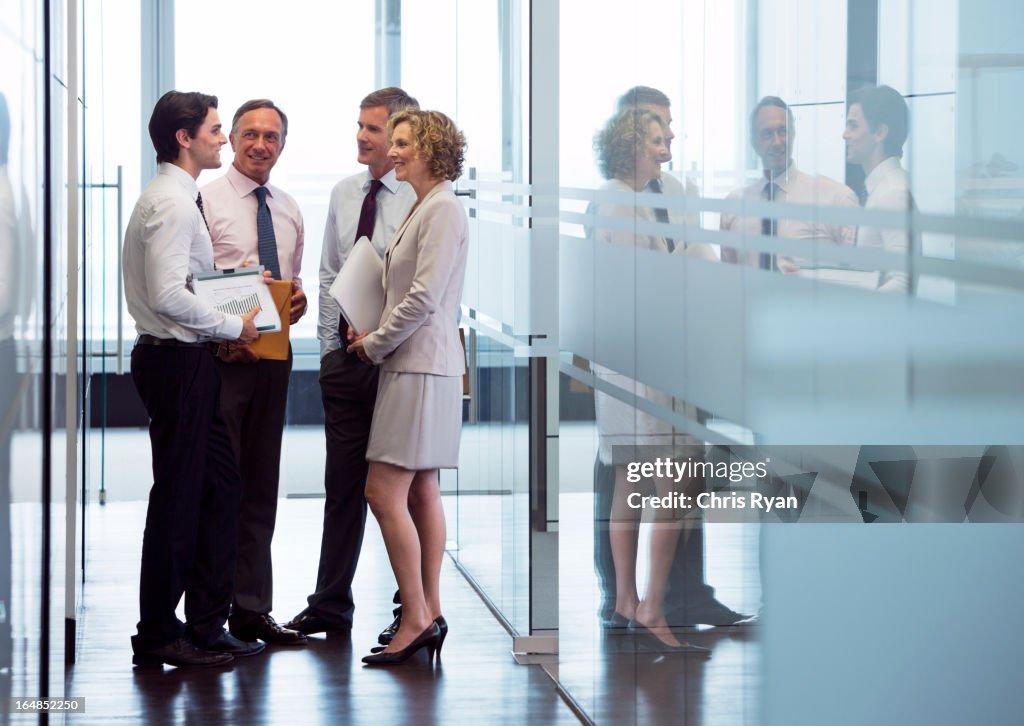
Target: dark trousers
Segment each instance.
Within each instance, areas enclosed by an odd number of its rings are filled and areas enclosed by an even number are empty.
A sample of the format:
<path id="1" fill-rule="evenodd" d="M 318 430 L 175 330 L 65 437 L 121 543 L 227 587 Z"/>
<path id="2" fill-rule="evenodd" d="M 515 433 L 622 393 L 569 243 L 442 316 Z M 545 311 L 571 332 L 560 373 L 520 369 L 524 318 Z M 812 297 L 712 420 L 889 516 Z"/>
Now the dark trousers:
<path id="1" fill-rule="evenodd" d="M 326 449 L 324 522 L 316 591 L 308 597 L 309 609 L 340 628 L 352 626 L 354 605 L 351 587 L 362 543 L 367 511 L 365 489 L 368 466 L 365 458 L 378 383 L 378 368 L 362 363 L 356 355 L 340 349 L 327 354 L 321 362 L 320 380 L 325 416 Z"/>
<path id="2" fill-rule="evenodd" d="M 158 647 L 186 634 L 200 647 L 219 635 L 229 611 L 235 562 L 240 484 L 225 425 L 218 411 L 219 378 L 213 354 L 206 348 L 138 345 L 133 349 L 131 367 L 133 381 L 149 415 L 154 483 L 150 492 L 143 543 L 140 584 L 140 619 L 133 645 L 137 651 Z M 184 593 L 187 625 L 176 619 L 175 608 Z"/>
<path id="3" fill-rule="evenodd" d="M 241 479 L 241 497 L 239 515 L 239 533 L 234 581 L 233 609 L 269 615 L 272 609 L 273 587 L 271 544 L 275 527 L 278 500 L 282 438 L 285 423 L 288 387 L 292 359 L 290 350 L 288 361 L 262 360 L 251 363 L 227 363 L 217 360 L 221 381 L 220 405 Z"/>
<path id="4" fill-rule="evenodd" d="M 705 583 L 704 575 L 703 524 L 680 536 L 669 574 L 665 605 L 665 611 L 670 624 L 674 622 L 684 623 L 689 621 L 688 610 L 706 605 L 714 596 L 714 589 Z M 610 619 L 615 610 L 616 588 L 616 577 L 610 542 L 609 533 L 615 478 L 615 466 L 603 464 L 597 457 L 594 467 L 594 555 L 601 600 L 599 614 L 605 620 Z"/>

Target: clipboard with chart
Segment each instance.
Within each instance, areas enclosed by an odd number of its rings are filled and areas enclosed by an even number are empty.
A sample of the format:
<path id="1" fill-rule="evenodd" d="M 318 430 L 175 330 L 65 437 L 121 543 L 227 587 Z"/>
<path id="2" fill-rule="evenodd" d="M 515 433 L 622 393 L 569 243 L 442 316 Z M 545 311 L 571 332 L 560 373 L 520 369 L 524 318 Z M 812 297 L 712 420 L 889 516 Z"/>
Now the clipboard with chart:
<path id="1" fill-rule="evenodd" d="M 254 321 L 257 331 L 261 333 L 278 332 L 282 330 L 281 320 L 269 287 L 263 280 L 263 266 L 219 270 L 193 275 L 193 290 L 196 295 L 221 312 L 232 315 L 243 315 L 257 305 L 261 308 Z"/>

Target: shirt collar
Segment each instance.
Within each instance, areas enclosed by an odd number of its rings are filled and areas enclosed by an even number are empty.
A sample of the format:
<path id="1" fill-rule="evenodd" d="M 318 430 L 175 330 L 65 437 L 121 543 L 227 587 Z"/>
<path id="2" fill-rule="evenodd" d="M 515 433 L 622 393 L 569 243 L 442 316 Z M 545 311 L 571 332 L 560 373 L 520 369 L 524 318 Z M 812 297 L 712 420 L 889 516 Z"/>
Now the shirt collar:
<path id="1" fill-rule="evenodd" d="M 865 187 L 869 195 L 875 190 L 886 176 L 892 171 L 900 167 L 899 159 L 895 156 L 890 156 L 873 169 L 871 173 L 865 178 Z"/>
<path id="2" fill-rule="evenodd" d="M 783 193 L 789 194 L 790 190 L 797 180 L 801 173 L 797 168 L 795 163 L 791 162 L 784 173 L 778 176 L 771 178 L 765 174 L 762 175 L 762 191 L 767 187 L 769 183 L 774 182 Z"/>
<path id="3" fill-rule="evenodd" d="M 158 173 L 165 175 L 170 177 L 180 184 L 191 196 L 194 200 L 196 198 L 199 190 L 195 179 L 186 171 L 175 164 L 168 162 L 161 162 L 158 166 Z"/>
<path id="4" fill-rule="evenodd" d="M 380 178 L 384 187 L 388 189 L 391 193 L 396 193 L 403 182 L 397 180 L 394 169 L 393 168 Z M 365 178 L 362 187 L 364 193 L 369 191 L 370 185 L 374 178 L 368 167 L 365 172 Z"/>
<path id="5" fill-rule="evenodd" d="M 244 197 L 250 194 L 257 188 L 261 186 L 253 180 L 242 173 L 232 163 L 229 167 L 226 176 L 229 182 L 240 198 Z M 265 185 L 268 190 L 268 196 L 273 197 L 273 188 L 269 183 Z"/>

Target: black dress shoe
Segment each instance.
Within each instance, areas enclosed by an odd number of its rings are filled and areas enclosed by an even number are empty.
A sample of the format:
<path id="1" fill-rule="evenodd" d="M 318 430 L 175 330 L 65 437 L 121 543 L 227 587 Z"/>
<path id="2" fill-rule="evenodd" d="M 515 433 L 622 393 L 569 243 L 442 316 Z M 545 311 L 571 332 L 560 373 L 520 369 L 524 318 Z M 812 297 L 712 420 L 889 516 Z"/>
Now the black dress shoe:
<path id="1" fill-rule="evenodd" d="M 615 635 L 625 634 L 629 624 L 629 619 L 617 612 L 613 612 L 611 616 L 602 622 L 602 628 L 606 634 Z"/>
<path id="2" fill-rule="evenodd" d="M 243 657 L 255 655 L 263 651 L 266 647 L 264 643 L 258 641 L 249 643 L 240 640 L 224 630 L 220 635 L 210 642 L 205 645 L 205 649 L 213 652 L 229 654 L 235 657 Z"/>
<path id="3" fill-rule="evenodd" d="M 336 624 L 311 611 L 307 608 L 301 612 L 290 621 L 284 624 L 284 628 L 296 631 L 305 635 L 320 633 L 345 632 L 351 630 L 351 624 Z"/>
<path id="4" fill-rule="evenodd" d="M 377 642 L 386 647 L 390 643 L 397 632 L 401 624 L 402 606 L 400 605 L 393 610 L 394 619 L 392 623 L 379 634 Z"/>
<path id="5" fill-rule="evenodd" d="M 429 660 L 433 661 L 434 654 L 441 636 L 441 631 L 435 620 L 415 639 L 407 646 L 399 651 L 381 652 L 364 656 L 361 661 L 368 665 L 397 665 L 404 662 L 421 649 L 427 649 Z"/>
<path id="6" fill-rule="evenodd" d="M 158 668 L 165 664 L 181 667 L 207 667 L 224 665 L 233 661 L 233 655 L 223 652 L 213 652 L 199 648 L 186 638 L 181 637 L 176 640 L 163 646 L 134 653 L 132 660 L 134 665 L 144 668 Z"/>
<path id="7" fill-rule="evenodd" d="M 229 632 L 241 641 L 252 642 L 258 639 L 268 644 L 287 645 L 305 645 L 308 641 L 305 635 L 295 630 L 280 626 L 269 614 L 246 613 L 233 613 L 229 618 Z"/>

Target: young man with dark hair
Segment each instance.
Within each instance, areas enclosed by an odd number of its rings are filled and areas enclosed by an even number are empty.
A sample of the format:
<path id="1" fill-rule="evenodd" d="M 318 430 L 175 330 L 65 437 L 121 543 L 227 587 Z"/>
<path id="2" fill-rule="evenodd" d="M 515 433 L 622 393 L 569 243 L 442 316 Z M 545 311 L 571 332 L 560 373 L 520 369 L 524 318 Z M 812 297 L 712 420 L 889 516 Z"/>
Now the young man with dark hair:
<path id="1" fill-rule="evenodd" d="M 851 96 L 843 139 L 846 143 L 847 162 L 862 165 L 865 175 L 865 186 L 868 195 L 864 206 L 864 210 L 897 210 L 909 212 L 915 208 L 907 174 L 900 163 L 908 133 L 908 108 L 905 99 L 894 89 L 888 86 L 862 88 Z M 910 238 L 906 228 L 880 228 L 869 226 L 862 226 L 857 229 L 856 246 L 864 248 L 883 249 L 890 252 L 906 254 L 910 251 Z M 885 270 L 872 273 L 869 282 L 872 287 L 889 292 L 903 292 L 910 289 L 910 281 L 907 272 Z"/>
<path id="2" fill-rule="evenodd" d="M 130 358 L 133 382 L 148 413 L 154 482 L 150 492 L 143 543 L 140 583 L 140 620 L 132 642 L 136 666 L 214 666 L 263 650 L 263 643 L 244 644 L 223 629 L 230 603 L 237 542 L 239 478 L 218 404 L 220 381 L 213 353 L 219 340 L 254 341 L 257 337 L 254 321 L 258 308 L 240 316 L 221 313 L 191 292 L 192 275 L 214 270 L 213 252 L 196 180 L 202 170 L 220 167 L 220 149 L 226 143 L 218 116 L 216 96 L 170 91 L 156 103 L 148 128 L 160 162 L 158 172 L 139 197 L 125 232 L 123 267 L 126 302 L 139 336 Z M 186 624 L 177 619 L 175 610 L 184 593 Z"/>

